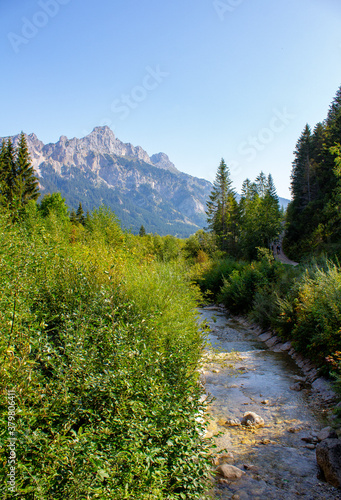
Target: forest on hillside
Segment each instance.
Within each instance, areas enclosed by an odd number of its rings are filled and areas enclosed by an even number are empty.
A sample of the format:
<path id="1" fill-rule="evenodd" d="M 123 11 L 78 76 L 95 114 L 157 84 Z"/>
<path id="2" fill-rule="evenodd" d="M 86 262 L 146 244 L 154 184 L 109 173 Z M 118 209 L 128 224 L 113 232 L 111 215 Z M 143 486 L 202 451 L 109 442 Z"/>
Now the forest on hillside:
<path id="1" fill-rule="evenodd" d="M 341 257 L 341 103 L 341 86 L 337 92 L 332 102 L 326 119 L 316 124 L 313 130 L 307 123 L 297 143 L 291 178 L 291 184 L 292 200 L 287 209 L 285 248 L 288 255 L 294 259 L 324 253 L 332 257 L 336 256 Z"/>

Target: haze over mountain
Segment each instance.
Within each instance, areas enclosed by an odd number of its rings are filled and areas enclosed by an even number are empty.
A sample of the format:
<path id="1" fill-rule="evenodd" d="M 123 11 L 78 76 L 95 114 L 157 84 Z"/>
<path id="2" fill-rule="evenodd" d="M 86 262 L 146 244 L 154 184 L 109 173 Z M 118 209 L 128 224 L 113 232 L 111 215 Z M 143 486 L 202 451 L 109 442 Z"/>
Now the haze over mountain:
<path id="1" fill-rule="evenodd" d="M 186 237 L 206 225 L 206 202 L 213 186 L 209 181 L 197 178 L 181 172 L 173 164 L 165 153 L 160 153 L 150 156 L 139 146 L 121 142 L 107 126 L 97 127 L 88 135 L 80 139 L 61 136 L 58 142 L 45 145 L 34 133 L 26 135 L 28 147 L 33 166 L 39 178 L 41 195 L 59 191 L 66 200 L 68 207 L 76 209 L 81 201 L 84 210 L 90 211 L 103 203 L 113 209 L 124 227 L 137 233 L 142 223 L 148 232 L 156 232 L 162 235 L 171 234 Z M 13 143 L 17 144 L 19 136 L 12 136 Z"/>

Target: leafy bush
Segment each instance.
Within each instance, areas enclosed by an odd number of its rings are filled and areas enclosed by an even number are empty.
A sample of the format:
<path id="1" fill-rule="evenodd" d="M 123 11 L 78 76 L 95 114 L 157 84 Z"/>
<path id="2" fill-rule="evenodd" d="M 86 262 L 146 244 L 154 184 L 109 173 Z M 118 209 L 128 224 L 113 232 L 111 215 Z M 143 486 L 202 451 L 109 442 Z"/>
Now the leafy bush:
<path id="1" fill-rule="evenodd" d="M 240 264 L 238 264 L 234 259 L 230 258 L 228 259 L 224 259 L 213 261 L 208 265 L 202 273 L 198 275 L 195 281 L 197 282 L 202 292 L 207 295 L 213 295 L 213 298 L 216 299 L 224 282 L 224 277 L 230 275 L 233 270 L 240 268 Z"/>
<path id="2" fill-rule="evenodd" d="M 312 273 L 307 271 L 303 277 L 299 285 L 295 308 L 296 321 L 292 333 L 295 343 L 300 350 L 304 350 L 311 358 L 320 365 L 325 364 L 327 356 L 341 350 L 341 273 L 340 269 L 336 264 L 329 262 L 326 269 L 315 267 Z"/>
<path id="3" fill-rule="evenodd" d="M 4 215 L 0 217 L 0 280 L 2 292 L 0 299 L 0 381 L 1 407 L 0 426 L 2 443 L 8 438 L 6 389 L 14 389 L 17 398 L 16 435 L 17 468 L 16 479 L 17 491 L 14 496 L 6 488 L 7 466 L 0 470 L 2 498 L 59 499 L 99 498 L 104 499 L 200 499 L 206 489 L 209 467 L 206 449 L 200 437 L 204 425 L 197 422 L 197 415 L 203 408 L 199 401 L 201 390 L 198 383 L 197 364 L 201 355 L 202 339 L 194 310 L 198 297 L 198 291 L 186 284 L 180 276 L 181 269 L 174 265 L 139 260 L 125 250 L 125 238 L 111 212 L 98 210 L 92 217 L 92 225 L 74 242 L 63 223 L 52 225 L 53 214 L 42 220 L 36 213 L 29 214 L 25 224 L 13 225 Z M 5 445 L 0 452 L 0 463 L 7 463 L 8 449 Z"/>

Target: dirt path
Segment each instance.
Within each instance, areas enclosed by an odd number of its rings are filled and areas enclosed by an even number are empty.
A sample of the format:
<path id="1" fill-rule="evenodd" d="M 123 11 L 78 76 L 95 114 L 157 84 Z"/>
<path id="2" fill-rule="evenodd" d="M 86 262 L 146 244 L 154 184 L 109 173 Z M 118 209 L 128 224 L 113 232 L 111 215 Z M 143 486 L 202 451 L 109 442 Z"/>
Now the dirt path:
<path id="1" fill-rule="evenodd" d="M 278 241 L 279 242 L 273 243 L 273 248 L 274 256 L 275 260 L 277 260 L 285 264 L 295 266 L 299 265 L 299 263 L 291 260 L 285 255 L 282 248 L 283 246 L 283 241 L 284 233 L 282 233 Z M 278 254 L 278 250 L 279 248 L 279 252 Z"/>

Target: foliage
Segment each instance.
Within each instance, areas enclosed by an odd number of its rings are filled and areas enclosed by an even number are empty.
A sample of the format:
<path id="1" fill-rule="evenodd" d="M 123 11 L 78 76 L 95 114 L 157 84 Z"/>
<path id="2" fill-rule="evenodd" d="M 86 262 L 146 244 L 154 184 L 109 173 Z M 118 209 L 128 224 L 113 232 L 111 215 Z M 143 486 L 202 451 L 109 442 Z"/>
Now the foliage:
<path id="1" fill-rule="evenodd" d="M 139 252 L 144 238 L 123 233 L 114 214 L 103 206 L 94 212 L 85 228 L 73 228 L 52 210 L 35 209 L 30 204 L 23 222 L 13 224 L 6 213 L 0 214 L 0 329 L 0 392 L 1 396 L 0 429 L 2 442 L 7 439 L 7 414 L 6 387 L 16 392 L 18 409 L 16 418 L 17 442 L 17 498 L 38 499 L 75 499 L 84 498 L 154 500 L 202 499 L 207 485 L 209 466 L 205 445 L 200 437 L 204 425 L 198 422 L 197 415 L 205 408 L 199 401 L 201 394 L 197 370 L 203 343 L 202 333 L 198 327 L 195 307 L 200 296 L 198 290 L 184 281 L 181 265 L 150 258 L 149 249 Z M 14 498 L 6 490 L 7 466 L 0 471 L 2 498 Z M 7 462 L 7 447 L 0 450 L 1 463 Z"/>
<path id="2" fill-rule="evenodd" d="M 231 251 L 235 250 L 236 238 L 237 236 L 236 231 L 238 224 L 238 207 L 230 178 L 229 170 L 223 159 L 222 159 L 217 171 L 216 178 L 214 182 L 212 191 L 207 202 L 207 219 L 208 227 L 213 231 L 216 236 L 219 247 L 225 251 Z"/>
<path id="3" fill-rule="evenodd" d="M 23 207 L 31 200 L 36 200 L 39 196 L 38 182 L 31 164 L 25 136 L 22 132 L 19 139 L 18 147 L 14 149 L 11 139 L 2 142 L 0 153 L 0 200 L 3 205 L 7 206 L 10 210 L 14 217 L 18 217 Z"/>
<path id="4" fill-rule="evenodd" d="M 213 258 L 217 256 L 218 250 L 215 234 L 211 232 L 207 232 L 203 230 L 199 230 L 194 234 L 189 237 L 186 241 L 184 245 L 183 251 L 186 259 L 193 261 L 200 262 L 204 262 L 208 260 L 208 258 Z"/>
<path id="5" fill-rule="evenodd" d="M 316 125 L 312 134 L 310 127 L 306 125 L 297 143 L 295 151 L 295 158 L 293 164 L 291 189 L 293 198 L 288 208 L 286 237 L 284 242 L 286 251 L 293 258 L 304 257 L 312 254 L 317 255 L 325 252 L 330 256 L 336 255 L 341 256 L 340 204 L 341 198 L 340 164 L 341 124 L 341 86 L 332 103 L 326 120 Z"/>
<path id="6" fill-rule="evenodd" d="M 240 223 L 240 247 L 242 255 L 248 259 L 254 259 L 257 255 L 257 247 L 262 247 L 269 248 L 271 243 L 277 238 L 281 231 L 281 215 L 278 198 L 274 184 L 270 174 L 267 179 L 262 171 L 253 183 L 248 179 L 243 183 L 242 192 L 240 203 L 241 218 Z"/>
<path id="7" fill-rule="evenodd" d="M 241 199 L 238 203 L 231 185 L 228 168 L 222 158 L 207 206 L 207 220 L 209 228 L 216 239 L 218 247 L 226 253 L 235 257 L 240 256 L 247 259 L 254 259 L 257 255 L 257 247 L 269 248 L 272 242 L 277 239 L 282 229 L 281 223 L 282 215 L 274 183 L 271 174 L 267 178 L 262 171 L 253 183 L 248 178 L 243 183 Z"/>
<path id="8" fill-rule="evenodd" d="M 46 194 L 42 199 L 39 205 L 38 204 L 38 209 L 41 215 L 45 218 L 51 214 L 54 213 L 56 217 L 60 220 L 67 221 L 68 219 L 68 208 L 65 202 L 65 198 L 62 198 L 60 193 L 53 193 L 51 194 Z"/>
<path id="9" fill-rule="evenodd" d="M 282 304 L 282 315 L 294 325 L 291 334 L 298 349 L 305 352 L 308 356 L 320 366 L 325 365 L 326 357 L 332 355 L 341 348 L 341 274 L 339 266 L 327 260 L 325 269 L 317 266 L 307 270 L 300 281 L 296 291 L 296 297 L 293 302 L 294 308 L 288 310 L 286 303 Z"/>

